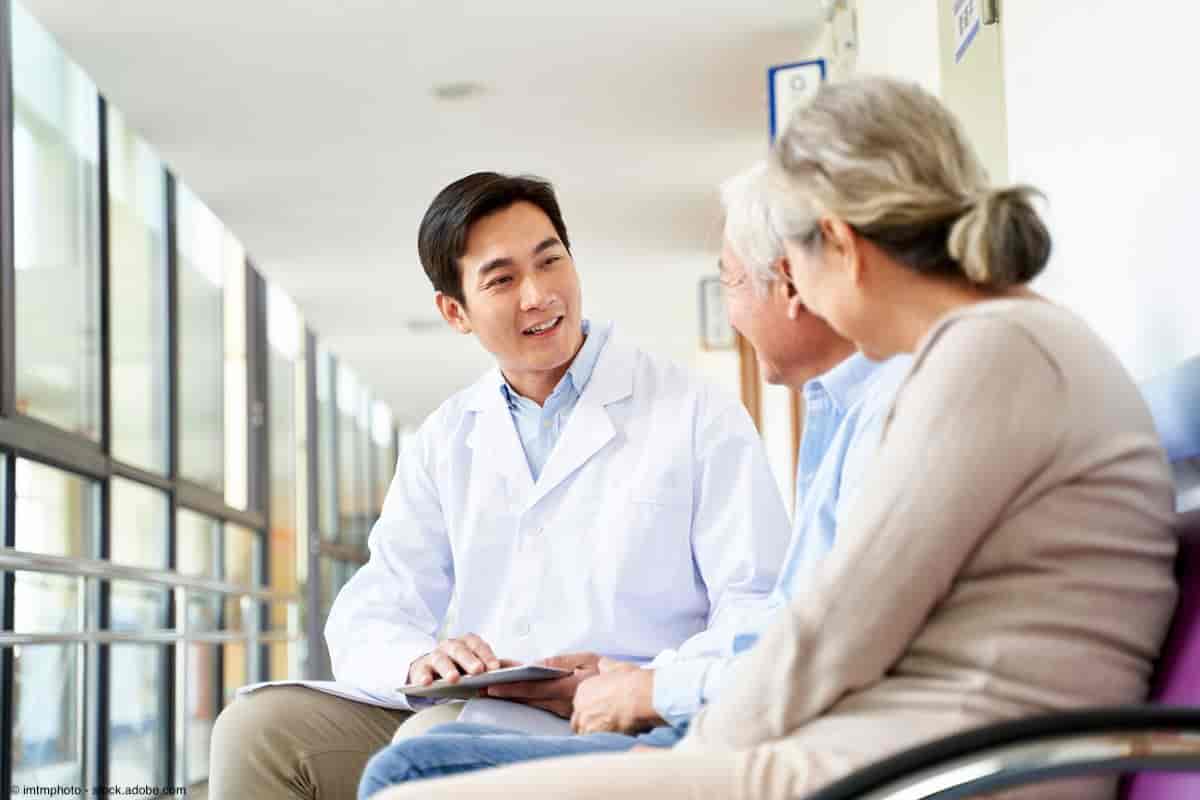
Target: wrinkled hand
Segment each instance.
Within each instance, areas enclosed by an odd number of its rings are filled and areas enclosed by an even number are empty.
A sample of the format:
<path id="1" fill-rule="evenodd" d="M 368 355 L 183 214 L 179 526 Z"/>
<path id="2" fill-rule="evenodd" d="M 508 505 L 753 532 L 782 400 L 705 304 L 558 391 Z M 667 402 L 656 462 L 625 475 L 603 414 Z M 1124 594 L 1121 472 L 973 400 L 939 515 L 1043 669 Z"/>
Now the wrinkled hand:
<path id="1" fill-rule="evenodd" d="M 481 692 L 482 696 L 508 700 L 533 706 L 550 712 L 565 719 L 571 718 L 573 711 L 573 701 L 578 686 L 585 680 L 598 674 L 598 663 L 601 659 L 596 653 L 571 653 L 547 658 L 535 663 L 545 666 L 572 670 L 572 674 L 559 679 L 502 684 L 488 687 Z"/>
<path id="2" fill-rule="evenodd" d="M 640 732 L 665 722 L 653 708 L 653 687 L 654 673 L 635 664 L 602 658 L 599 664 L 600 674 L 583 682 L 576 692 L 571 720 L 573 732 L 579 734 L 610 732 L 629 734 Z"/>
<path id="3" fill-rule="evenodd" d="M 419 658 L 410 665 L 407 682 L 428 685 L 439 679 L 445 679 L 455 684 L 462 675 L 475 675 L 502 667 L 502 663 L 483 639 L 473 633 L 462 637 L 440 641 L 434 651 Z"/>

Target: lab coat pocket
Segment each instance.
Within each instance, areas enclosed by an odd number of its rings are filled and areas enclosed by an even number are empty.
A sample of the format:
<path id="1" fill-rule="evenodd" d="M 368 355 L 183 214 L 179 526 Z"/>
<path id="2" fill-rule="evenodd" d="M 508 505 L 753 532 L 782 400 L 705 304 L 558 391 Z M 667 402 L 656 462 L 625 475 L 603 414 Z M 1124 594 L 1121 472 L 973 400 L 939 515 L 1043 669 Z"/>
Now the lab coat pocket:
<path id="1" fill-rule="evenodd" d="M 640 590 L 646 586 L 647 569 L 653 573 L 655 579 L 649 583 L 669 581 L 682 574 L 691 575 L 692 567 L 691 546 L 691 502 L 686 493 L 670 491 L 642 492 L 635 490 L 629 495 L 628 510 L 628 524 L 622 544 L 622 558 Z"/>

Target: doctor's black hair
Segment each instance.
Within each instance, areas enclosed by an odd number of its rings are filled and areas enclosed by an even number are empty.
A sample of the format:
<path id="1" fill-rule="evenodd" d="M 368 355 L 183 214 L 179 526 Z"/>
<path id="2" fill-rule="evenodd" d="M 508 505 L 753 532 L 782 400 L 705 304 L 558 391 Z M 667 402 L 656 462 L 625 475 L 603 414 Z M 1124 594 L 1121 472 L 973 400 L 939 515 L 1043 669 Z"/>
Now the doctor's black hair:
<path id="1" fill-rule="evenodd" d="M 477 172 L 455 181 L 440 191 L 424 214 L 418 233 L 418 252 L 421 263 L 435 290 L 449 296 L 466 305 L 459 259 L 464 254 L 470 226 L 482 218 L 520 202 L 528 202 L 536 206 L 547 215 L 564 247 L 570 252 L 569 238 L 552 184 L 536 176 L 509 176 L 494 172 Z"/>

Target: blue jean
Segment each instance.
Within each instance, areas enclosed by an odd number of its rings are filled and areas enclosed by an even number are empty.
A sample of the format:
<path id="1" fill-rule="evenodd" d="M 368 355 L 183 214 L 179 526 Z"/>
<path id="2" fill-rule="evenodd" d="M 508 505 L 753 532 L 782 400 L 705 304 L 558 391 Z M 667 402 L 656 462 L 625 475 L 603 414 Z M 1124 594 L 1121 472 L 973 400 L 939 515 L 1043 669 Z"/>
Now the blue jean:
<path id="1" fill-rule="evenodd" d="M 492 726 L 456 722 L 434 727 L 425 735 L 392 744 L 372 757 L 368 763 L 359 784 L 358 799 L 364 800 L 393 784 L 450 775 L 527 761 L 582 754 L 626 751 L 637 745 L 670 748 L 682 737 L 682 732 L 670 727 L 660 727 L 639 736 L 605 733 L 576 736 L 535 736 Z"/>

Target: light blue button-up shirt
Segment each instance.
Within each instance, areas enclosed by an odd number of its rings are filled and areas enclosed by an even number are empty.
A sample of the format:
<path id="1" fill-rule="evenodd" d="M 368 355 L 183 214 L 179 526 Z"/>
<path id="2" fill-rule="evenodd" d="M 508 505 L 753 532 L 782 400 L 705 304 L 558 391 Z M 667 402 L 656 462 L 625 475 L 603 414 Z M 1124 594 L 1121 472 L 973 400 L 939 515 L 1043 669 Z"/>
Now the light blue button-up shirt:
<path id="1" fill-rule="evenodd" d="M 601 325 L 593 332 L 589 320 L 583 320 L 582 325 L 585 340 L 568 370 L 542 405 L 522 396 L 505 381 L 500 388 L 506 400 L 535 483 L 589 380 L 610 333 L 611 325 Z"/>
<path id="2" fill-rule="evenodd" d="M 655 662 L 654 706 L 659 715 L 676 726 L 688 720 L 718 694 L 733 655 L 749 648 L 768 624 L 772 615 L 805 589 L 807 572 L 817 567 L 833 545 L 837 527 L 853 503 L 881 437 L 881 430 L 896 392 L 908 372 L 911 359 L 901 356 L 880 364 L 856 353 L 828 372 L 807 382 L 803 388 L 804 419 L 797 465 L 796 502 L 792 538 L 773 595 L 770 610 L 748 623 L 746 629 L 734 637 L 727 652 L 719 655 L 678 653 L 674 659 Z"/>

